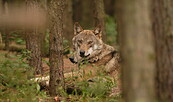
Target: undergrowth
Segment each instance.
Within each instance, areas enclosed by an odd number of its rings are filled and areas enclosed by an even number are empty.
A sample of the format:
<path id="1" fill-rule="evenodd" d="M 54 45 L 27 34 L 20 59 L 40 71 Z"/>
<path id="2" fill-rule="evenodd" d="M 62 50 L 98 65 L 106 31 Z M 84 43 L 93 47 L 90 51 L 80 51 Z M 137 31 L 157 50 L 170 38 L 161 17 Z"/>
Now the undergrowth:
<path id="1" fill-rule="evenodd" d="M 68 97 L 70 98 L 70 102 L 119 102 L 119 101 L 121 98 L 121 96 L 109 96 L 111 93 L 112 88 L 116 87 L 116 81 L 111 77 L 107 75 L 103 72 L 103 68 L 101 67 L 92 66 L 95 67 L 97 70 L 96 75 L 94 75 L 94 77 L 92 72 L 87 73 L 82 71 L 79 72 L 78 76 L 74 76 L 66 79 L 66 82 L 70 83 L 70 85 L 68 85 L 69 88 L 71 84 L 71 87 L 73 88 L 66 91 L 70 91 L 69 90 L 72 92 L 67 92 L 66 96 L 64 97 Z M 84 66 L 80 66 L 80 69 L 86 68 L 85 64 Z"/>
<path id="2" fill-rule="evenodd" d="M 0 101 L 5 102 L 37 102 L 40 100 L 42 100 L 47 97 L 45 92 L 41 91 L 40 90 L 40 86 L 36 83 L 35 83 L 28 79 L 34 76 L 31 74 L 33 73 L 32 68 L 30 68 L 26 62 L 27 61 L 24 61 L 22 56 L 20 55 L 12 55 L 1 53 L 3 54 L 0 54 L 0 91 Z"/>

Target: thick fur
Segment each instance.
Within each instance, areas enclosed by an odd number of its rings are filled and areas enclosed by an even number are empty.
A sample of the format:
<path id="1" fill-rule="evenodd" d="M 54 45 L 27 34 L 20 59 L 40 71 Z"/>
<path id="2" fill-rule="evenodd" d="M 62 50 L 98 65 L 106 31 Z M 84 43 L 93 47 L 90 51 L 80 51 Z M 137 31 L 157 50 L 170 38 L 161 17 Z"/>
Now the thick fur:
<path id="1" fill-rule="evenodd" d="M 115 49 L 111 46 L 107 45 L 108 44 L 103 43 L 102 38 L 102 33 L 100 25 L 93 30 L 83 30 L 81 26 L 77 23 L 75 23 L 74 28 L 74 33 L 75 35 L 72 40 L 75 52 L 74 54 L 75 55 L 70 58 L 71 62 L 75 63 L 79 63 L 84 60 L 88 60 L 87 61 L 98 66 L 99 65 L 104 65 L 105 67 L 105 71 L 109 73 L 119 69 L 120 68 L 119 61 L 119 55 Z"/>

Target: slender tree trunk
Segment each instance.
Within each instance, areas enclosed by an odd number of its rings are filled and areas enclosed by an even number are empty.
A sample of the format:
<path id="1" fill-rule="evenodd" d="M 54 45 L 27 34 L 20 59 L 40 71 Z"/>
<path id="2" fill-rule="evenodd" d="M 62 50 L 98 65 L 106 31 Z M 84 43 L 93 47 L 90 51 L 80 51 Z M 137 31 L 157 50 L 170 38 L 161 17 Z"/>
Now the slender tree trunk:
<path id="1" fill-rule="evenodd" d="M 9 38 L 10 36 L 10 32 L 6 29 L 8 28 L 4 28 L 5 40 L 5 48 L 4 49 L 8 51 L 10 47 L 10 42 Z"/>
<path id="2" fill-rule="evenodd" d="M 105 13 L 111 16 L 114 16 L 114 13 L 115 9 L 113 8 L 115 8 L 113 4 L 115 4 L 115 0 L 103 0 L 105 5 Z"/>
<path id="3" fill-rule="evenodd" d="M 5 40 L 4 38 L 5 42 L 5 48 L 3 49 L 8 50 L 9 50 L 9 45 L 10 43 L 9 36 L 10 38 L 9 34 L 10 36 L 9 32 L 10 33 L 9 29 L 6 28 L 8 27 L 4 27 L 3 32 L 4 36 L 5 34 Z M 3 10 L 2 8 L 3 12 L 3 15 L 7 15 L 9 12 L 8 3 L 7 2 L 3 2 Z"/>
<path id="4" fill-rule="evenodd" d="M 82 14 L 82 1 L 80 0 L 73 0 L 72 6 L 73 8 L 73 20 L 76 22 L 81 22 Z"/>
<path id="5" fill-rule="evenodd" d="M 35 68 L 35 72 L 34 73 L 35 75 L 42 74 L 43 67 L 42 66 L 41 48 L 41 39 L 40 41 L 41 36 L 39 31 L 38 28 L 34 28 L 34 30 L 27 30 L 26 33 L 26 46 L 27 50 L 29 50 L 30 51 L 29 56 L 31 58 L 27 59 L 29 60 L 29 65 Z M 26 0 L 27 8 L 28 9 L 36 7 L 36 8 L 39 7 L 38 4 L 39 3 L 35 0 Z"/>
<path id="6" fill-rule="evenodd" d="M 36 31 L 28 32 L 27 31 L 26 40 L 26 46 L 27 50 L 28 50 L 30 51 L 29 56 L 31 58 L 28 58 L 29 64 L 31 67 L 35 68 L 35 72 L 34 73 L 35 75 L 42 74 L 43 69 L 42 64 L 41 50 L 41 46 L 40 37 L 39 33 L 35 30 Z"/>
<path id="7" fill-rule="evenodd" d="M 0 0 L 0 16 L 2 16 L 4 12 L 4 4 L 3 0 Z M 4 33 L 4 27 L 1 26 L 0 31 L 0 45 L 2 42 L 2 33 Z"/>
<path id="8" fill-rule="evenodd" d="M 41 53 L 42 57 L 46 57 L 47 56 L 49 52 L 48 51 L 48 47 L 46 46 L 47 44 L 46 39 L 47 41 L 46 36 L 47 36 L 46 33 L 47 33 L 45 29 L 43 33 L 42 31 L 42 34 L 40 35 L 42 35 L 40 39 L 41 39 Z M 48 9 L 47 4 L 48 6 L 48 0 L 39 0 L 39 2 L 41 6 L 42 10 L 43 9 L 46 13 Z"/>
<path id="9" fill-rule="evenodd" d="M 80 23 L 82 26 L 87 28 L 87 29 L 91 28 L 91 27 L 93 23 L 93 18 L 92 13 L 93 9 L 92 4 L 92 0 L 80 0 L 82 6 L 82 10 L 81 8 L 80 11 L 82 14 L 81 22 Z"/>
<path id="10" fill-rule="evenodd" d="M 86 29 L 90 29 L 91 27 L 92 25 L 93 27 L 93 11 L 92 13 L 93 9 L 92 5 L 93 1 L 91 0 L 74 0 L 73 5 L 73 16 L 74 14 L 73 18 L 74 16 L 74 21 L 76 22 L 80 22 L 81 26 L 85 27 Z"/>
<path id="11" fill-rule="evenodd" d="M 66 2 L 65 7 L 64 14 L 64 18 L 63 16 L 64 20 L 64 26 L 63 24 L 64 29 L 64 38 L 68 40 L 70 45 L 71 45 L 71 42 L 73 41 L 71 41 L 73 37 L 74 33 L 73 35 L 73 20 L 72 15 L 73 17 L 73 13 L 72 9 L 73 11 L 72 6 L 72 0 L 68 0 L 68 2 Z"/>
<path id="12" fill-rule="evenodd" d="M 63 65 L 63 20 L 64 8 L 66 1 L 67 0 L 52 0 L 50 3 L 49 13 L 50 27 L 49 26 L 50 33 L 50 77 L 49 88 L 50 86 L 49 92 L 51 96 L 55 96 L 60 94 L 59 89 L 64 88 L 64 84 Z"/>
<path id="13" fill-rule="evenodd" d="M 155 70 L 154 47 L 152 35 L 152 28 L 151 24 L 150 13 L 151 9 L 150 8 L 151 0 L 117 0 L 117 15 L 118 29 L 120 37 L 120 43 L 122 58 L 122 78 L 123 90 L 124 98 L 126 102 L 154 102 L 154 72 Z"/>
<path id="14" fill-rule="evenodd" d="M 160 101 L 161 102 L 173 102 L 173 1 L 171 0 L 154 0 L 153 5 L 154 3 L 153 10 L 153 26 L 155 41 L 156 60 L 156 65 L 157 69 L 156 76 L 156 80 L 157 90 L 156 88 L 158 98 Z"/>
<path id="15" fill-rule="evenodd" d="M 103 0 L 95 0 L 93 1 L 94 3 L 93 2 L 94 6 L 93 4 L 94 10 L 94 21 L 95 21 L 94 25 L 96 26 L 101 25 L 102 29 L 101 27 L 102 31 L 102 36 L 104 37 L 102 37 L 104 41 L 106 41 L 106 37 L 105 22 L 105 17 L 104 4 Z"/>
<path id="16" fill-rule="evenodd" d="M 3 0 L 0 0 L 0 15 L 4 14 L 3 13 L 3 8 L 4 4 L 3 6 Z"/>

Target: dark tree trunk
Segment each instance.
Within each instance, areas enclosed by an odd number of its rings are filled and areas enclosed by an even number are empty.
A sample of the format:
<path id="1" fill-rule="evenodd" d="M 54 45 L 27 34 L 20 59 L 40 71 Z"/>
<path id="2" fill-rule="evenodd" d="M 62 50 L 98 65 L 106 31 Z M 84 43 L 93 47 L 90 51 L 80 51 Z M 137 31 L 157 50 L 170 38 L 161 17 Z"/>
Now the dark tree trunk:
<path id="1" fill-rule="evenodd" d="M 4 31 L 3 32 L 5 36 L 5 40 L 4 38 L 5 42 L 5 48 L 4 49 L 8 51 L 9 49 L 10 42 L 9 38 L 10 36 L 10 32 L 8 28 L 6 27 L 4 27 Z M 9 10 L 8 3 L 6 2 L 4 2 L 4 15 L 8 15 L 9 11 L 8 8 Z"/>
<path id="2" fill-rule="evenodd" d="M 35 68 L 35 72 L 34 73 L 35 75 L 42 74 L 43 67 L 42 66 L 41 48 L 41 38 L 40 40 L 41 36 L 39 30 L 36 28 L 33 29 L 35 30 L 27 30 L 26 33 L 26 46 L 27 50 L 29 50 L 30 51 L 29 56 L 31 58 L 28 58 L 29 62 L 29 64 L 30 66 Z M 38 2 L 35 0 L 26 0 L 27 8 L 28 9 L 32 8 L 33 7 L 38 7 Z"/>
<path id="3" fill-rule="evenodd" d="M 1 17 L 4 13 L 4 1 L 2 0 L 0 0 L 0 15 Z M 2 35 L 4 32 L 4 27 L 0 26 L 0 45 L 2 42 Z"/>
<path id="4" fill-rule="evenodd" d="M 0 0 L 0 15 L 2 15 L 3 14 L 4 4 L 3 0 Z"/>
<path id="5" fill-rule="evenodd" d="M 153 20 L 153 26 L 155 41 L 156 60 L 156 65 L 157 69 L 156 76 L 156 80 L 157 90 L 156 88 L 158 98 L 160 101 L 161 102 L 173 102 L 173 1 L 171 0 L 154 0 L 153 5 L 154 3 Z"/>
<path id="6" fill-rule="evenodd" d="M 76 22 L 81 22 L 82 14 L 82 4 L 81 6 L 82 2 L 81 0 L 73 0 L 72 6 L 73 8 L 73 20 Z"/>
<path id="7" fill-rule="evenodd" d="M 7 51 L 9 51 L 10 45 L 10 39 L 9 41 L 10 34 L 8 30 L 7 29 L 7 28 L 4 29 L 5 39 L 5 48 L 3 48 Z"/>
<path id="8" fill-rule="evenodd" d="M 74 16 L 72 17 L 74 17 L 74 21 L 76 22 L 80 22 L 81 26 L 85 27 L 86 29 L 90 29 L 93 25 L 93 9 L 92 5 L 93 1 L 91 0 L 74 0 L 73 5 L 73 9 L 74 7 L 73 12 Z"/>
<path id="9" fill-rule="evenodd" d="M 31 32 L 27 32 L 26 39 L 26 46 L 27 50 L 28 50 L 30 51 L 28 61 L 29 61 L 29 65 L 34 68 L 35 68 L 34 74 L 36 75 L 41 74 L 42 74 L 43 69 L 42 64 L 41 49 L 40 35 L 39 35 L 37 31 L 33 31 Z"/>
<path id="10" fill-rule="evenodd" d="M 151 0 L 117 0 L 117 15 L 118 29 L 120 37 L 120 46 L 122 61 L 122 78 L 123 90 L 124 98 L 126 102 L 154 102 L 154 78 L 155 66 L 154 51 L 154 47 L 152 35 L 152 26 L 150 17 L 150 13 L 151 9 L 150 8 Z"/>
<path id="11" fill-rule="evenodd" d="M 64 20 L 64 26 L 63 24 L 64 30 L 64 38 L 68 40 L 70 45 L 71 45 L 71 42 L 73 41 L 71 41 L 73 37 L 74 33 L 73 35 L 73 21 L 72 14 L 73 16 L 72 5 L 72 0 L 68 0 L 70 1 L 66 2 L 65 7 L 64 14 L 64 18 L 63 16 Z"/>
<path id="12" fill-rule="evenodd" d="M 49 92 L 51 96 L 55 96 L 60 94 L 59 89 L 60 89 L 64 88 L 64 84 L 63 65 L 63 20 L 64 8 L 66 1 L 64 0 L 52 0 L 50 3 L 49 13 L 50 27 L 49 26 L 50 34 L 50 73 Z"/>
<path id="13" fill-rule="evenodd" d="M 47 57 L 49 53 L 48 50 L 49 49 L 47 45 L 47 43 L 48 43 L 46 38 L 47 34 L 46 36 L 47 33 L 45 29 L 43 33 L 42 31 L 42 34 L 40 35 L 42 35 L 40 39 L 41 39 L 41 53 L 42 57 Z M 48 1 L 49 0 L 39 0 L 41 8 L 46 12 L 47 12 L 48 8 L 47 9 Z"/>
<path id="14" fill-rule="evenodd" d="M 95 21 L 94 25 L 96 26 L 101 25 L 102 32 L 102 36 L 104 37 L 102 37 L 104 41 L 106 41 L 106 37 L 105 22 L 105 17 L 104 4 L 103 0 L 93 0 L 94 4 L 93 2 L 94 6 L 93 4 L 94 10 L 94 23 Z"/>
<path id="15" fill-rule="evenodd" d="M 115 2 L 115 0 L 104 0 L 105 8 L 105 13 L 111 16 L 114 16 L 114 10 L 115 12 L 114 8 L 114 5 L 113 5 Z"/>

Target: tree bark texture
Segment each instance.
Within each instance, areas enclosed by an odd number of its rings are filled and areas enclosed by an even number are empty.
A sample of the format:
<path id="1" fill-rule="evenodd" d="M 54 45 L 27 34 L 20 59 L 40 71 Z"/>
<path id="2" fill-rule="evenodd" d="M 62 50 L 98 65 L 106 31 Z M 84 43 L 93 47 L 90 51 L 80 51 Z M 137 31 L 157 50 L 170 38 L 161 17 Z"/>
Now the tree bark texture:
<path id="1" fill-rule="evenodd" d="M 96 26 L 101 25 L 102 34 L 104 42 L 105 40 L 106 42 L 106 36 L 105 21 L 105 17 L 104 4 L 103 0 L 93 0 L 94 4 L 93 2 L 94 6 L 93 4 L 94 10 L 94 25 Z"/>
<path id="2" fill-rule="evenodd" d="M 171 0 L 152 0 L 154 1 L 153 4 L 153 27 L 155 42 L 156 60 L 156 65 L 157 69 L 156 76 L 156 85 L 157 85 L 156 89 L 158 98 L 160 101 L 161 102 L 173 102 L 173 1 Z"/>
<path id="3" fill-rule="evenodd" d="M 66 1 L 67 0 L 52 0 L 50 3 L 49 14 L 50 26 L 49 24 L 50 36 L 50 77 L 49 88 L 50 86 L 49 92 L 51 96 L 55 96 L 60 94 L 59 88 L 60 89 L 64 88 L 64 84 L 63 65 L 63 20 L 64 8 Z"/>
<path id="4" fill-rule="evenodd" d="M 26 33 L 26 46 L 27 50 L 29 50 L 30 51 L 29 56 L 31 58 L 28 58 L 29 64 L 30 66 L 35 68 L 35 72 L 34 73 L 35 75 L 42 74 L 43 67 L 42 66 L 41 48 L 41 35 L 38 29 L 36 28 L 33 30 L 27 30 Z M 35 0 L 26 0 L 27 8 L 28 9 L 36 7 L 40 7 L 38 5 L 38 2 Z"/>
<path id="5" fill-rule="evenodd" d="M 117 0 L 116 5 L 117 11 L 117 18 L 118 28 L 120 39 L 120 48 L 122 60 L 122 75 L 123 93 L 125 101 L 126 102 L 154 102 L 154 78 L 155 66 L 154 51 L 154 47 L 152 33 L 152 26 L 150 14 L 151 10 L 151 5 L 150 7 L 151 1 L 149 0 Z"/>

